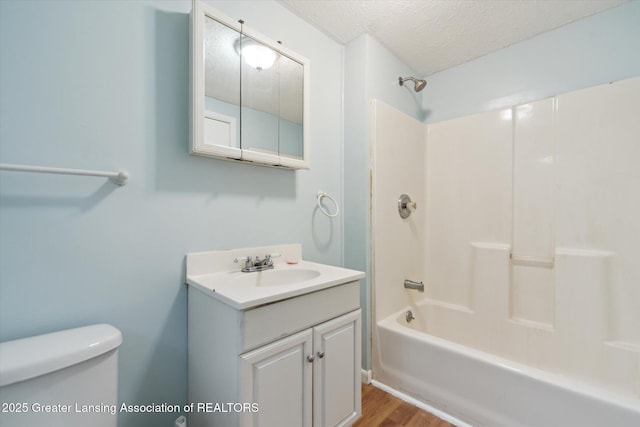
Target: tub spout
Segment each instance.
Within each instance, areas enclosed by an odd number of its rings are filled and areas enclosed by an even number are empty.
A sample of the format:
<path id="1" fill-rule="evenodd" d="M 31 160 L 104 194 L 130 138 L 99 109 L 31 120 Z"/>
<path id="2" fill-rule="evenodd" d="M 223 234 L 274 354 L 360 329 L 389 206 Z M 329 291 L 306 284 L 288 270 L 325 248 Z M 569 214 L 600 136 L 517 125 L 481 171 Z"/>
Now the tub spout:
<path id="1" fill-rule="evenodd" d="M 424 292 L 424 284 L 421 282 L 416 282 L 411 280 L 405 279 L 404 283 L 404 287 L 408 289 L 412 289 L 417 290 L 420 292 Z"/>

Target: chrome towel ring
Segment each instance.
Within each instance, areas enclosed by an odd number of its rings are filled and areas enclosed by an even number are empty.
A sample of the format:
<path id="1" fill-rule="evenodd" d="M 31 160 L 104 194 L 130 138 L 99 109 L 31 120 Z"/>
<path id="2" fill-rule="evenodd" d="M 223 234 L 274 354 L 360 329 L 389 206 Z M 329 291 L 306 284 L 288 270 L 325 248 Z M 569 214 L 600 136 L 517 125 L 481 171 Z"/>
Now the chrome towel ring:
<path id="1" fill-rule="evenodd" d="M 323 214 L 331 218 L 332 218 L 336 217 L 339 213 L 339 207 L 337 203 L 332 196 L 324 192 L 320 191 L 317 194 L 317 203 L 318 207 Z M 328 198 L 335 206 L 335 212 L 331 213 L 322 205 L 322 201 L 324 198 Z"/>

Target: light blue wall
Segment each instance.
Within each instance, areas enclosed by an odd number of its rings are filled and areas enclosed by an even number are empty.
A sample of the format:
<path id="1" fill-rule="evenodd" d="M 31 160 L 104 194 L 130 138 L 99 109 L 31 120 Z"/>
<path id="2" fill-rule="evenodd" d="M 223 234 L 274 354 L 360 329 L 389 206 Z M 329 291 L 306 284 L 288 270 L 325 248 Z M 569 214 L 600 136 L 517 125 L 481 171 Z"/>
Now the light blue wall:
<path id="1" fill-rule="evenodd" d="M 212 2 L 214 6 L 278 40 L 311 60 L 311 170 L 296 172 L 192 156 L 188 155 L 188 41 L 190 1 L 0 1 L 0 162 L 130 172 L 130 183 L 120 188 L 104 179 L 0 172 L 0 340 L 6 340 L 99 322 L 111 323 L 123 332 L 124 342 L 120 351 L 119 399 L 128 403 L 183 403 L 187 400 L 186 303 L 184 257 L 187 252 L 292 242 L 302 242 L 305 259 L 336 265 L 342 265 L 342 228 L 340 218 L 331 220 L 316 211 L 316 192 L 321 189 L 341 201 L 343 47 L 296 17 L 274 1 Z M 177 415 L 120 415 L 120 426 L 169 426 Z"/>
<path id="2" fill-rule="evenodd" d="M 635 0 L 615 8 L 583 19 L 496 52 L 427 77 L 428 85 L 424 90 L 423 104 L 429 122 L 433 122 L 528 102 L 583 88 L 640 75 L 640 1 Z"/>
<path id="3" fill-rule="evenodd" d="M 413 92 L 412 85 L 400 87 L 398 83 L 398 76 L 418 76 L 412 70 L 372 37 L 365 34 L 347 45 L 345 55 L 345 135 L 344 158 L 345 164 L 344 195 L 345 229 L 344 234 L 345 266 L 367 272 L 367 278 L 362 280 L 361 305 L 363 309 L 363 343 L 362 362 L 365 369 L 370 367 L 371 298 L 369 281 L 371 252 L 370 247 L 370 129 L 370 100 L 379 99 L 420 120 L 424 117 L 421 105 L 421 94 Z"/>

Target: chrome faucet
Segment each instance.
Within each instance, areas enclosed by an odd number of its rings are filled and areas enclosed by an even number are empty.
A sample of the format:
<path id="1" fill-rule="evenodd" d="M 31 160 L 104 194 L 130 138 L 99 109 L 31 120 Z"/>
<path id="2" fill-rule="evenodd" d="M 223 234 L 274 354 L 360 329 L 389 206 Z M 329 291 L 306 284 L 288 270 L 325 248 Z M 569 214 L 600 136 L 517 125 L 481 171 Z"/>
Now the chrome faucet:
<path id="1" fill-rule="evenodd" d="M 273 261 L 271 258 L 271 254 L 266 254 L 264 259 L 260 260 L 259 256 L 256 256 L 255 260 L 254 261 L 254 267 L 262 267 L 273 268 Z"/>
<path id="2" fill-rule="evenodd" d="M 405 279 L 404 283 L 404 287 L 408 289 L 412 289 L 417 290 L 420 292 L 424 292 L 424 284 L 421 282 L 416 282 L 411 280 Z"/>
<path id="3" fill-rule="evenodd" d="M 234 259 L 234 262 L 237 263 L 241 261 L 245 261 L 245 264 L 241 271 L 244 272 L 255 272 L 262 271 L 274 268 L 273 258 L 281 256 L 279 253 L 274 253 L 270 254 L 266 254 L 264 259 L 261 260 L 259 256 L 256 256 L 254 260 L 251 256 L 243 257 L 238 257 Z"/>

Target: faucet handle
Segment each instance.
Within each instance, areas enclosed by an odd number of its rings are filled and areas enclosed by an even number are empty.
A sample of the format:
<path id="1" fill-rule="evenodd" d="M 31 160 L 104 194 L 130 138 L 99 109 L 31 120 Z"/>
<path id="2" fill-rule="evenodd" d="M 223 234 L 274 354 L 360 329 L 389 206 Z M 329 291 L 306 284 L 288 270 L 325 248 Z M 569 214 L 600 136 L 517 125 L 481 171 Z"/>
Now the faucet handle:
<path id="1" fill-rule="evenodd" d="M 281 256 L 281 254 L 279 253 L 271 253 L 265 255 L 265 261 L 268 266 L 272 266 L 273 265 L 273 261 L 272 258 L 276 258 Z"/>
<path id="2" fill-rule="evenodd" d="M 250 256 L 246 256 L 248 257 L 237 257 L 234 259 L 234 263 L 237 263 L 241 261 L 245 261 L 245 268 L 250 267 L 252 264 L 252 257 Z"/>

